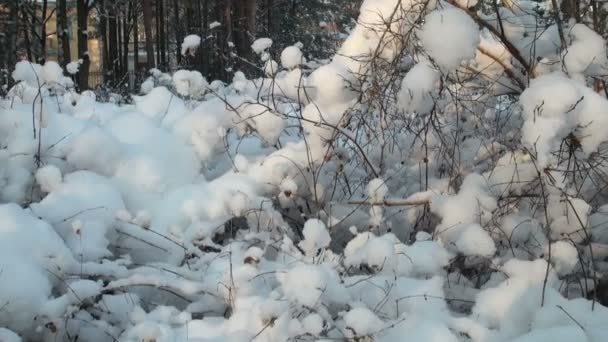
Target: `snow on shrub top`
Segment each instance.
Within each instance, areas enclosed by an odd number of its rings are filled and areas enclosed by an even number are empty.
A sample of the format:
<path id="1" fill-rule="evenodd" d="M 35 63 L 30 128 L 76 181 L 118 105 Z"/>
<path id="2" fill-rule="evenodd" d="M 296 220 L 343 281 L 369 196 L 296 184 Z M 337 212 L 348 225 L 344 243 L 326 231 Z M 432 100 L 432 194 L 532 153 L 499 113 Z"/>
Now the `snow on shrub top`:
<path id="1" fill-rule="evenodd" d="M 17 81 L 22 81 L 27 82 L 31 87 L 37 87 L 38 83 L 42 83 L 42 81 L 38 75 L 39 75 L 42 69 L 42 66 L 24 60 L 17 63 L 14 70 L 12 74 L 12 78 Z"/>
<path id="2" fill-rule="evenodd" d="M 401 109 L 407 112 L 415 112 L 423 114 L 427 113 L 432 109 L 434 102 L 434 96 L 436 92 L 436 84 L 439 78 L 438 74 L 430 63 L 426 62 L 421 62 L 412 67 L 403 79 L 401 84 L 401 88 L 399 94 L 399 105 Z"/>
<path id="3" fill-rule="evenodd" d="M 76 61 L 72 61 L 66 65 L 66 70 L 70 75 L 74 75 L 78 73 L 79 71 L 80 65 L 82 64 L 82 60 L 78 60 Z"/>
<path id="4" fill-rule="evenodd" d="M 61 83 L 63 76 L 63 70 L 57 62 L 51 61 L 47 61 L 44 65 L 42 69 L 42 81 L 49 84 L 56 83 Z"/>
<path id="5" fill-rule="evenodd" d="M 199 71 L 178 70 L 174 73 L 173 78 L 174 85 L 176 90 L 179 94 L 184 96 L 199 97 L 204 93 L 208 85 L 206 80 Z"/>
<path id="6" fill-rule="evenodd" d="M 264 72 L 266 76 L 271 77 L 275 76 L 279 69 L 279 66 L 277 62 L 271 59 L 268 59 L 264 65 Z"/>
<path id="7" fill-rule="evenodd" d="M 324 223 L 317 219 L 309 219 L 305 224 L 302 232 L 304 239 L 300 244 L 300 245 L 307 255 L 312 256 L 316 255 L 319 250 L 323 249 L 328 247 L 331 241 L 330 235 Z"/>
<path id="8" fill-rule="evenodd" d="M 367 186 L 367 194 L 371 203 L 377 203 L 383 201 L 388 192 L 388 188 L 382 179 L 376 178 L 370 181 Z"/>
<path id="9" fill-rule="evenodd" d="M 193 55 L 200 45 L 201 41 L 201 37 L 195 34 L 191 34 L 191 35 L 186 36 L 183 41 L 181 47 L 181 51 L 182 55 L 186 55 L 189 54 Z"/>
<path id="10" fill-rule="evenodd" d="M 446 8 L 434 11 L 425 17 L 425 22 L 419 35 L 423 45 L 427 52 L 437 64 L 446 70 L 451 70 L 457 67 L 462 61 L 474 58 L 476 49 L 480 41 L 479 34 L 479 30 L 476 23 L 464 12 L 460 9 L 454 8 Z"/>
<path id="11" fill-rule="evenodd" d="M 523 128 L 522 139 L 525 144 L 534 151 L 540 167 L 544 167 L 553 162 L 551 152 L 556 150 L 560 143 L 568 134 L 572 133 L 579 139 L 583 152 L 587 155 L 597 150 L 601 142 L 608 140 L 608 134 L 605 130 L 601 129 L 608 120 L 608 100 L 586 87 L 560 73 L 552 73 L 532 80 L 529 87 L 522 94 L 519 100 L 523 108 L 523 113 L 525 120 Z"/>
<path id="12" fill-rule="evenodd" d="M 563 52 L 563 56 L 564 65 L 569 75 L 575 79 L 584 82 L 585 74 L 590 75 L 598 75 L 603 74 L 608 66 L 608 58 L 606 54 L 606 43 L 603 37 L 598 34 L 584 24 L 576 24 L 567 32 L 573 41 L 566 51 Z"/>
<path id="13" fill-rule="evenodd" d="M 282 51 L 280 59 L 281 60 L 281 64 L 284 68 L 291 69 L 295 68 L 306 62 L 306 60 L 303 56 L 302 52 L 299 47 L 295 46 L 289 46 Z"/>
<path id="14" fill-rule="evenodd" d="M 364 307 L 359 307 L 351 310 L 344 316 L 345 328 L 345 336 L 350 338 L 360 336 L 366 336 L 381 330 L 383 326 L 383 322 L 371 311 Z"/>
<path id="15" fill-rule="evenodd" d="M 62 175 L 60 170 L 56 166 L 52 165 L 47 165 L 38 170 L 35 177 L 38 183 L 41 187 L 42 191 L 47 192 L 51 192 L 58 189 L 61 185 L 62 181 Z"/>
<path id="16" fill-rule="evenodd" d="M 256 39 L 251 46 L 252 50 L 257 54 L 259 55 L 270 48 L 272 46 L 273 42 L 270 38 L 263 37 L 263 38 Z"/>

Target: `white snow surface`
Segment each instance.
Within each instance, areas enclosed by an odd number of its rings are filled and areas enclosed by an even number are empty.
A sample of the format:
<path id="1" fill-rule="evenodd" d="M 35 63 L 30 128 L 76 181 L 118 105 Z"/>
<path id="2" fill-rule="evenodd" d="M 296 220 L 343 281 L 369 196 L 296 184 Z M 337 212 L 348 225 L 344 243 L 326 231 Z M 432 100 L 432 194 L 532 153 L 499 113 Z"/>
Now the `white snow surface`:
<path id="1" fill-rule="evenodd" d="M 506 48 L 473 21 L 466 12 L 440 0 L 423 4 L 408 0 L 364 0 L 358 21 L 331 60 L 306 62 L 299 43 L 285 48 L 280 55 L 282 70 L 270 54 L 271 38 L 260 38 L 252 44 L 265 77 L 251 79 L 237 70 L 231 83 L 209 82 L 199 71 L 179 70 L 170 75 L 154 68 L 133 101 L 103 101 L 90 91 L 78 93 L 57 63 L 18 62 L 11 76 L 18 82 L 0 101 L 0 342 L 8 341 L 119 341 L 322 341 L 505 342 L 560 341 L 603 342 L 607 335 L 608 308 L 592 298 L 592 291 L 608 268 L 608 207 L 597 183 L 608 170 L 601 159 L 608 141 L 608 99 L 588 86 L 606 67 L 604 40 L 584 25 L 567 23 L 568 54 L 554 51 L 556 28 L 549 25 L 535 51 L 561 68 L 531 66 L 535 73 L 529 83 Z M 516 38 L 516 48 L 527 42 L 530 18 L 523 9 L 536 5 L 524 0 L 501 4 L 507 38 Z M 383 33 L 387 26 L 395 33 L 411 33 L 418 49 L 404 49 L 403 42 Z M 202 38 L 189 34 L 182 43 L 182 55 L 194 52 Z M 398 73 L 388 73 L 377 65 L 400 65 Z M 79 63 L 67 66 L 67 74 L 77 74 Z M 384 92 L 388 95 L 377 104 L 372 95 Z M 475 1 L 456 1 L 456 6 L 472 6 Z M 375 83 L 389 80 L 391 87 L 381 88 Z M 462 83 L 451 83 L 462 76 L 472 78 Z M 499 98 L 506 91 L 517 100 Z M 488 93 L 467 90 L 469 84 Z M 368 63 L 372 54 L 379 64 Z"/>

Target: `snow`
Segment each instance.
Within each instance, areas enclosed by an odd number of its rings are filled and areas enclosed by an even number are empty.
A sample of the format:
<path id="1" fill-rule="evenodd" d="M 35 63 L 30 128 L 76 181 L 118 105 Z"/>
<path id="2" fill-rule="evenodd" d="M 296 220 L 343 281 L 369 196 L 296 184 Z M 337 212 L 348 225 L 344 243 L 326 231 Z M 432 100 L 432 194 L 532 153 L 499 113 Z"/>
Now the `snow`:
<path id="1" fill-rule="evenodd" d="M 0 341 L 134 341 L 283 341 L 316 340 L 479 342 L 570 340 L 596 342 L 605 340 L 608 315 L 603 291 L 608 255 L 608 208 L 605 190 L 608 103 L 599 84 L 605 67 L 605 42 L 584 23 L 564 22 L 565 50 L 554 23 L 535 32 L 536 19 L 551 23 L 554 12 L 531 12 L 534 8 L 551 9 L 549 2 L 516 1 L 498 4 L 505 34 L 515 46 L 508 48 L 486 28 L 481 29 L 464 9 L 475 2 L 365 0 L 342 42 L 333 57 L 316 59 L 316 40 L 305 60 L 302 43 L 277 40 L 284 49 L 277 57 L 270 38 L 257 39 L 252 46 L 263 74 L 235 70 L 231 80 L 212 80 L 195 70 L 151 71 L 138 94 L 108 94 L 100 90 L 78 92 L 55 61 L 40 65 L 20 61 L 12 71 L 16 84 L 0 97 L 0 327 Z M 185 55 L 197 50 L 202 38 L 189 35 L 184 41 Z M 486 16 L 479 11 L 479 18 L 499 30 L 496 13 Z M 70 76 L 78 72 L 78 61 L 65 68 Z M 529 68 L 511 53 L 516 47 Z"/>
<path id="2" fill-rule="evenodd" d="M 39 83 L 43 83 L 39 76 L 42 66 L 24 60 L 17 63 L 14 70 L 12 74 L 13 79 L 17 81 L 22 81 L 26 82 L 33 87 L 37 87 Z"/>
<path id="3" fill-rule="evenodd" d="M 554 265 L 556 272 L 562 276 L 565 276 L 571 273 L 574 269 L 578 262 L 578 252 L 575 246 L 568 242 L 564 241 L 558 241 L 550 245 L 551 251 L 551 257 L 550 262 Z M 548 258 L 549 252 L 549 246 L 545 250 L 545 254 Z"/>
<path id="4" fill-rule="evenodd" d="M 154 88 L 154 82 L 151 78 L 147 79 L 141 84 L 140 88 L 140 92 L 143 94 L 147 94 L 151 92 Z"/>
<path id="5" fill-rule="evenodd" d="M 24 332 L 28 331 L 34 318 L 38 313 L 40 308 L 50 296 L 52 288 L 66 271 L 70 271 L 75 263 L 71 253 L 62 240 L 49 224 L 32 216 L 30 212 L 23 209 L 14 204 L 2 204 L 0 208 L 0 268 L 2 272 L 0 279 L 0 303 L 3 303 L 3 308 L 0 312 L 0 321 L 6 326 L 19 332 Z"/>
<path id="6" fill-rule="evenodd" d="M 183 116 L 185 108 L 184 102 L 165 86 L 159 86 L 154 88 L 144 96 L 134 96 L 134 100 L 137 108 L 141 113 L 155 121 L 162 118 L 162 122 L 163 126 L 172 124 Z M 205 85 L 205 80 L 198 77 L 197 75 L 187 72 L 186 76 L 192 76 L 195 83 L 191 83 L 189 78 L 182 83 L 177 82 L 183 87 L 182 90 L 188 95 L 192 96 L 196 98 L 201 95 L 201 92 L 205 90 L 201 87 Z"/>
<path id="7" fill-rule="evenodd" d="M 306 333 L 313 335 L 318 335 L 323 331 L 324 325 L 323 319 L 320 315 L 316 314 L 311 314 L 302 319 L 302 327 L 305 333 Z"/>
<path id="8" fill-rule="evenodd" d="M 185 36 L 181 45 L 181 52 L 184 56 L 188 54 L 193 55 L 200 45 L 201 43 L 201 37 L 195 34 L 192 34 Z"/>
<path id="9" fill-rule="evenodd" d="M 459 7 L 464 8 L 471 8 L 475 6 L 478 2 L 477 0 L 460 0 L 456 1 Z"/>
<path id="10" fill-rule="evenodd" d="M 306 222 L 302 232 L 304 239 L 300 244 L 300 245 L 307 255 L 313 256 L 317 254 L 320 250 L 328 247 L 330 243 L 331 238 L 327 229 L 324 223 L 317 219 L 311 219 Z"/>
<path id="11" fill-rule="evenodd" d="M 289 46 L 284 49 L 281 53 L 280 60 L 281 60 L 281 64 L 284 68 L 289 69 L 293 69 L 307 62 L 303 56 L 302 52 L 299 47 L 295 46 Z"/>
<path id="12" fill-rule="evenodd" d="M 398 239 L 393 234 L 388 234 L 378 237 L 370 233 L 360 233 L 348 243 L 344 250 L 345 264 L 348 267 L 357 267 L 366 266 L 384 273 L 391 274 L 408 275 L 412 273 L 414 268 L 412 260 L 409 254 L 409 248 L 399 243 Z"/>
<path id="13" fill-rule="evenodd" d="M 459 340 L 452 331 L 445 325 L 434 320 L 412 318 L 414 319 L 408 319 L 403 322 L 397 322 L 395 329 L 388 330 L 382 337 L 382 341 L 399 341 L 404 336 L 408 336 L 408 338 L 417 341 L 425 341 L 440 342 L 438 341 L 455 342 Z"/>
<path id="14" fill-rule="evenodd" d="M 402 110 L 406 112 L 415 112 L 423 114 L 427 113 L 433 108 L 433 98 L 436 92 L 436 84 L 438 80 L 438 74 L 433 68 L 431 64 L 427 62 L 421 62 L 411 68 L 403 79 L 399 94 L 399 105 Z"/>
<path id="15" fill-rule="evenodd" d="M 382 179 L 376 178 L 370 181 L 367 186 L 367 192 L 370 202 L 373 203 L 382 202 L 386 196 L 388 192 L 388 188 Z"/>
<path id="16" fill-rule="evenodd" d="M 42 68 L 42 81 L 49 84 L 57 83 L 61 83 L 63 76 L 63 70 L 60 65 L 56 62 L 52 61 L 47 61 Z"/>
<path id="17" fill-rule="evenodd" d="M 40 186 L 42 191 L 47 193 L 52 192 L 59 189 L 61 185 L 62 181 L 62 175 L 60 170 L 56 166 L 52 165 L 48 165 L 39 169 L 36 173 L 35 177 L 37 182 Z"/>
<path id="18" fill-rule="evenodd" d="M 447 266 L 452 258 L 451 254 L 435 241 L 416 241 L 413 245 L 409 246 L 404 250 L 413 267 L 413 271 L 415 274 L 427 276 L 438 275 L 442 273 L 443 268 Z"/>
<path id="19" fill-rule="evenodd" d="M 173 76 L 173 82 L 176 90 L 179 94 L 183 96 L 196 97 L 201 97 L 206 90 L 208 84 L 206 80 L 199 71 L 178 70 Z"/>
<path id="20" fill-rule="evenodd" d="M 587 88 L 559 73 L 552 73 L 538 78 L 532 81 L 529 88 L 521 94 L 520 101 L 526 121 L 523 127 L 523 135 L 522 139 L 527 146 L 533 147 L 536 152 L 539 166 L 543 167 L 553 162 L 550 153 L 558 147 L 562 139 L 571 133 L 580 136 L 580 141 L 584 153 L 589 154 L 596 151 L 601 141 L 606 140 L 606 133 L 598 129 L 606 120 L 606 107 L 608 100 Z"/>
<path id="21" fill-rule="evenodd" d="M 347 71 L 343 69 L 340 65 L 329 64 L 321 67 L 315 70 L 308 79 L 310 86 L 314 87 L 317 102 L 322 105 L 341 104 L 350 100 L 352 95 L 347 89 L 347 84 L 346 82 L 349 78 Z M 337 120 L 332 117 L 329 123 L 335 123 Z"/>
<path id="22" fill-rule="evenodd" d="M 559 327 L 548 329 L 541 329 L 533 331 L 525 335 L 513 340 L 513 342 L 548 342 L 555 341 L 556 337 L 559 336 L 559 338 L 569 341 L 588 341 L 587 337 L 584 331 L 577 327 L 573 326 L 567 327 Z"/>
<path id="23" fill-rule="evenodd" d="M 608 58 L 605 53 L 606 49 L 606 43 L 604 39 L 584 24 L 576 24 L 570 29 L 568 33 L 572 41 L 571 45 L 567 49 L 562 56 L 564 65 L 569 75 L 576 80 L 584 81 L 584 75 L 599 75 L 605 72 L 608 67 Z"/>
<path id="24" fill-rule="evenodd" d="M 268 59 L 264 65 L 264 72 L 267 77 L 274 77 L 278 71 L 279 70 L 279 66 L 277 62 L 271 59 Z"/>
<path id="25" fill-rule="evenodd" d="M 22 340 L 17 334 L 12 331 L 5 328 L 0 328 L 0 340 L 4 342 L 21 342 Z"/>
<path id="26" fill-rule="evenodd" d="M 383 327 L 383 322 L 370 310 L 364 307 L 359 307 L 349 311 L 344 317 L 344 321 L 346 326 L 345 331 L 345 336 L 349 338 L 360 336 L 365 336 L 370 335 L 379 330 Z"/>
<path id="27" fill-rule="evenodd" d="M 458 238 L 455 243 L 457 249 L 464 255 L 469 256 L 473 255 L 486 256 L 493 256 L 496 251 L 496 248 L 493 240 L 487 232 L 483 230 L 483 228 L 477 224 L 471 224 L 465 228 Z"/>
<path id="28" fill-rule="evenodd" d="M 285 126 L 285 122 L 281 116 L 270 108 L 257 104 L 249 104 L 245 103 L 237 112 L 238 118 L 242 121 L 239 122 L 237 127 L 243 132 L 247 130 L 250 127 L 254 128 L 265 142 L 269 144 L 275 144 Z"/>
<path id="29" fill-rule="evenodd" d="M 74 137 L 74 141 L 66 156 L 69 163 L 82 170 L 93 170 L 103 175 L 109 176 L 114 174 L 122 157 L 122 146 L 120 142 L 107 131 L 98 127 L 91 127 L 84 130 Z M 91 155 L 91 149 L 98 151 L 95 155 Z"/>
<path id="30" fill-rule="evenodd" d="M 57 230 L 67 244 L 82 260 L 89 261 L 97 260 L 110 254 L 108 248 L 110 242 L 114 211 L 124 208 L 122 197 L 110 181 L 103 177 L 88 171 L 80 171 L 65 175 L 63 183 L 48 194 L 41 202 L 32 204 L 31 209 L 36 215 L 54 223 Z M 83 226 L 77 235 L 72 226 L 72 219 L 79 219 Z"/>
<path id="31" fill-rule="evenodd" d="M 252 50 L 257 54 L 260 55 L 267 50 L 272 46 L 273 42 L 270 38 L 262 37 L 264 38 L 259 38 L 255 40 L 251 46 Z"/>
<path id="32" fill-rule="evenodd" d="M 479 30 L 476 23 L 465 13 L 461 9 L 453 8 L 446 8 L 432 12 L 425 18 L 425 22 L 419 34 L 421 41 L 431 58 L 441 67 L 449 71 L 457 67 L 461 62 L 474 58 L 476 49 L 480 42 L 479 34 Z"/>
<path id="33" fill-rule="evenodd" d="M 300 265 L 290 269 L 285 273 L 277 273 L 277 279 L 281 286 L 282 292 L 286 299 L 310 308 L 320 307 L 326 303 L 338 303 L 344 299 L 345 295 L 341 285 L 338 283 L 337 274 L 332 270 L 322 267 L 315 267 L 311 265 Z"/>
<path id="34" fill-rule="evenodd" d="M 448 243 L 453 245 L 457 251 L 466 255 L 479 255 L 491 256 L 495 251 L 494 242 L 487 231 L 482 228 L 478 223 L 489 219 L 492 211 L 496 208 L 496 200 L 489 194 L 487 186 L 483 177 L 475 174 L 470 174 L 464 180 L 459 193 L 452 196 L 438 195 L 431 201 L 431 210 L 442 217 L 441 224 L 437 226 L 440 236 Z"/>
<path id="35" fill-rule="evenodd" d="M 66 70 L 70 75 L 74 75 L 78 73 L 79 71 L 80 65 L 82 64 L 82 60 L 78 60 L 76 61 L 72 61 L 66 65 Z"/>

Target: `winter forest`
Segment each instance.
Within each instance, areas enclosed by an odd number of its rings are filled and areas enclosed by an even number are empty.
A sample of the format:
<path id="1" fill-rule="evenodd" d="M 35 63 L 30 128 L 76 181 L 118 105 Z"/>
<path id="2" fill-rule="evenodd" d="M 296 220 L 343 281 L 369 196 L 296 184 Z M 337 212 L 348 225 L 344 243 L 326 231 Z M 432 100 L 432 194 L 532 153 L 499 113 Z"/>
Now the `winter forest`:
<path id="1" fill-rule="evenodd" d="M 0 342 L 221 342 L 347 341 L 352 342 L 608 342 L 608 1 L 599 0 L 0 0 Z"/>

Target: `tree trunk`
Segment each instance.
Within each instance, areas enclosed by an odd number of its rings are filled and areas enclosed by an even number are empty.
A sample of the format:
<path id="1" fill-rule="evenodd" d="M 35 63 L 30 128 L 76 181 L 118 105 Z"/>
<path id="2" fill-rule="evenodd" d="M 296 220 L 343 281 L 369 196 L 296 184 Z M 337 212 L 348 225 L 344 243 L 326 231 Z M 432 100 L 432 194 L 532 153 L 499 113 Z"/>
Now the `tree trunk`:
<path id="1" fill-rule="evenodd" d="M 248 44 L 247 46 L 248 50 L 255 36 L 256 30 L 256 24 L 257 4 L 257 0 L 249 0 L 245 2 L 247 6 L 246 10 L 247 20 L 246 26 L 247 30 L 246 35 Z"/>
<path id="2" fill-rule="evenodd" d="M 107 13 L 108 17 L 109 39 L 108 51 L 109 49 L 110 74 L 111 72 L 110 80 L 114 83 L 118 76 L 118 60 L 119 62 L 118 55 L 119 57 L 118 31 L 116 13 L 117 15 L 116 5 L 110 5 L 112 6 Z"/>
<path id="3" fill-rule="evenodd" d="M 266 0 L 267 22 L 267 33 L 270 37 L 272 34 L 272 11 L 274 4 L 274 0 Z"/>
<path id="4" fill-rule="evenodd" d="M 156 52 L 156 58 L 157 66 L 162 68 L 161 51 L 161 47 L 159 43 L 160 41 L 160 15 L 159 8 L 160 2 L 159 0 L 155 0 L 154 19 L 155 17 L 155 31 L 154 29 L 155 37 L 156 49 L 155 54 Z"/>
<path id="5" fill-rule="evenodd" d="M 17 2 L 15 1 L 9 3 L 8 8 L 8 16 L 7 20 L 8 26 L 6 29 L 6 34 L 4 42 L 6 49 L 3 49 L 2 62 L 5 64 L 0 66 L 8 70 L 12 69 L 15 65 L 17 57 L 17 36 L 18 32 L 17 28 L 19 19 L 19 10 Z"/>
<path id="6" fill-rule="evenodd" d="M 133 51 L 134 55 L 133 60 L 134 67 L 133 69 L 136 73 L 138 72 L 139 56 L 139 27 L 138 14 L 137 5 L 130 1 L 130 6 L 131 10 L 133 26 L 133 34 L 134 38 L 133 47 Z"/>
<path id="7" fill-rule="evenodd" d="M 208 20 L 209 6 L 209 0 L 204 0 L 203 4 L 202 13 L 202 33 L 203 41 L 200 46 L 198 52 L 200 56 L 203 67 L 202 72 L 207 76 L 210 65 L 209 49 L 204 47 L 204 43 L 206 38 L 208 34 L 209 26 Z"/>
<path id="8" fill-rule="evenodd" d="M 122 67 L 122 74 L 125 75 L 129 72 L 128 60 L 129 49 L 130 37 L 130 31 L 128 23 L 128 19 L 130 18 L 130 11 L 129 13 L 130 8 L 126 3 L 125 5 L 124 12 L 122 17 L 123 35 L 123 44 Z"/>
<path id="9" fill-rule="evenodd" d="M 71 60 L 70 42 L 67 12 L 67 7 L 66 0 L 58 0 L 57 25 L 57 34 L 60 39 L 61 43 L 61 54 L 60 63 L 64 68 Z"/>
<path id="10" fill-rule="evenodd" d="M 117 27 L 117 49 L 118 47 L 117 59 L 116 66 L 117 64 L 116 77 L 116 82 L 118 82 L 122 76 L 123 70 L 122 58 L 123 54 L 123 37 L 124 27 L 122 19 L 122 15 L 120 5 L 116 5 L 115 11 Z"/>
<path id="11" fill-rule="evenodd" d="M 158 0 L 158 9 L 159 13 L 158 17 L 159 19 L 159 36 L 160 38 L 158 43 L 160 52 L 160 63 L 163 67 L 166 72 L 167 70 L 166 50 L 165 52 L 166 44 L 165 20 L 165 15 L 164 0 Z"/>
<path id="12" fill-rule="evenodd" d="M 235 37 L 238 54 L 243 58 L 248 59 L 252 58 L 252 49 L 251 51 L 252 38 L 255 33 L 257 2 L 256 0 L 239 0 L 237 3 L 236 14 L 237 12 L 237 25 L 235 29 L 237 33 Z"/>
<path id="13" fill-rule="evenodd" d="M 181 50 L 180 45 L 182 40 L 180 20 L 179 19 L 179 11 L 178 0 L 173 0 L 174 23 L 175 36 L 176 46 L 176 61 L 179 66 L 181 62 Z"/>
<path id="14" fill-rule="evenodd" d="M 39 39 L 37 39 L 37 35 L 38 35 L 37 31 L 36 22 L 36 4 L 34 4 L 34 8 L 32 13 L 30 14 L 31 18 L 28 22 L 30 28 L 29 31 L 31 35 L 30 38 L 31 38 L 29 43 L 28 41 L 28 45 L 31 44 L 31 51 L 32 57 L 31 57 L 34 62 L 38 63 L 40 58 L 40 48 Z M 30 16 L 25 15 L 26 21 Z"/>
<path id="15" fill-rule="evenodd" d="M 247 0 L 237 0 L 235 8 L 236 18 L 234 27 L 233 32 L 234 38 L 233 42 L 235 43 L 238 55 L 244 58 L 247 58 L 247 30 L 246 26 L 247 14 L 247 6 L 246 4 Z"/>
<path id="16" fill-rule="evenodd" d="M 233 36 L 232 13 L 232 0 L 223 0 L 224 6 L 223 10 L 224 22 L 225 31 L 226 37 L 225 36 L 226 42 L 222 42 L 222 44 L 224 44 L 233 40 Z"/>
<path id="17" fill-rule="evenodd" d="M 214 50 L 218 52 L 214 56 L 214 67 L 213 69 L 215 78 L 227 80 L 228 76 L 226 70 L 228 65 L 227 54 L 227 44 L 231 39 L 232 26 L 231 21 L 231 0 L 219 0 L 215 2 L 215 9 L 214 9 L 216 20 L 222 23 L 222 29 L 216 32 L 216 38 L 213 42 L 215 46 Z"/>
<path id="18" fill-rule="evenodd" d="M 192 34 L 192 31 L 194 27 L 194 16 L 193 5 L 192 0 L 186 0 L 186 26 L 187 24 L 186 31 L 186 35 Z"/>
<path id="19" fill-rule="evenodd" d="M 193 1 L 195 0 L 185 0 L 186 4 L 186 31 L 184 32 L 184 36 L 190 35 L 199 32 L 196 30 L 195 19 L 195 11 Z M 184 56 L 184 64 L 189 68 L 193 68 L 198 69 L 199 66 L 195 57 L 189 56 Z"/>
<path id="20" fill-rule="evenodd" d="M 40 38 L 39 36 L 40 44 L 40 54 L 39 63 L 42 64 L 46 61 L 47 53 L 46 49 L 47 23 L 48 0 L 43 0 L 41 19 L 40 26 Z"/>
<path id="21" fill-rule="evenodd" d="M 23 26 L 24 39 L 26 48 L 27 58 L 31 63 L 33 60 L 33 55 L 31 45 L 31 41 L 29 31 L 30 27 L 27 26 L 29 26 L 28 15 L 26 10 L 24 6 L 21 7 L 21 9 Z"/>
<path id="22" fill-rule="evenodd" d="M 163 11 L 164 35 L 165 39 L 164 40 L 165 44 L 164 49 L 167 67 L 169 69 L 171 64 L 170 41 L 171 43 L 170 35 L 171 31 L 169 15 L 170 15 L 170 6 L 167 0 L 163 0 Z"/>
<path id="23" fill-rule="evenodd" d="M 102 63 L 103 73 L 104 77 L 110 74 L 111 63 L 109 55 L 108 25 L 108 11 L 106 5 L 102 4 L 100 7 L 100 23 L 99 27 L 100 31 L 102 50 Z"/>
<path id="24" fill-rule="evenodd" d="M 144 28 L 146 41 L 145 42 L 146 47 L 147 63 L 147 68 L 150 69 L 154 68 L 155 66 L 153 42 L 152 27 L 152 15 L 150 5 L 150 0 L 141 0 L 144 19 Z"/>
<path id="25" fill-rule="evenodd" d="M 78 33 L 78 54 L 83 62 L 79 71 L 79 86 L 81 91 L 84 90 L 89 89 L 89 76 L 90 58 L 88 50 L 88 25 L 87 20 L 89 11 L 88 0 L 77 0 L 77 11 Z"/>

